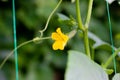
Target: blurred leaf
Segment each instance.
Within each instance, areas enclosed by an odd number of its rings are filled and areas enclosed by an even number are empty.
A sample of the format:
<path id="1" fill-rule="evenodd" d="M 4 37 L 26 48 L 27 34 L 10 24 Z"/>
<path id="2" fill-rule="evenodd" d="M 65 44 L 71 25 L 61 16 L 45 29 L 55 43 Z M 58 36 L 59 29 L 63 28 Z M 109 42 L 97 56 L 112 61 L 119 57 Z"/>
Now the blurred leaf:
<path id="1" fill-rule="evenodd" d="M 68 61 L 67 68 L 65 76 L 65 80 L 108 80 L 108 76 L 102 68 L 102 67 L 98 65 L 98 64 L 94 62 L 85 55 L 83 53 L 71 50 L 67 53 L 69 53 L 68 56 Z"/>
<path id="2" fill-rule="evenodd" d="M 93 46 L 94 49 L 100 48 L 103 49 L 110 51 L 112 50 L 112 47 L 109 43 L 105 42 L 98 37 L 94 34 L 91 32 L 88 33 L 89 38 L 95 42 L 95 44 Z M 115 46 L 114 48 L 116 49 Z"/>
<path id="3" fill-rule="evenodd" d="M 30 0 L 28 5 L 28 1 L 26 0 L 22 1 L 19 1 L 19 4 L 22 6 L 18 9 L 17 13 L 17 16 L 19 20 L 23 23 L 24 23 L 25 26 L 29 29 L 34 29 L 39 26 L 43 26 L 44 21 L 45 22 L 47 18 L 55 7 L 57 3 L 57 0 L 51 0 L 47 1 L 41 0 Z"/>
<path id="4" fill-rule="evenodd" d="M 67 62 L 66 58 L 66 54 L 64 53 L 62 53 L 58 51 L 57 50 L 55 54 L 55 51 L 52 57 L 52 62 L 55 67 L 60 68 L 64 68 L 66 64 L 66 60 Z"/>
<path id="5" fill-rule="evenodd" d="M 113 80 L 120 80 L 120 73 L 117 73 L 117 75 L 116 73 L 112 79 Z"/>
<path id="6" fill-rule="evenodd" d="M 27 76 L 25 80 L 53 80 L 53 73 L 49 66 L 47 64 L 43 63 L 42 63 L 39 65 L 35 64 L 37 63 L 32 61 L 32 63 L 30 64 Z"/>
<path id="7" fill-rule="evenodd" d="M 108 26 L 106 26 L 100 21 L 98 19 L 92 18 L 89 26 L 91 27 L 89 27 L 89 31 L 90 31 L 97 35 L 97 37 L 98 35 L 100 39 L 104 41 L 109 42 L 110 41 L 109 38 L 109 31 L 107 30 L 109 30 Z"/>
<path id="8" fill-rule="evenodd" d="M 107 60 L 110 56 L 112 54 L 111 51 L 101 50 L 103 49 L 97 49 L 95 53 L 95 59 L 94 60 L 101 64 L 106 62 Z M 111 64 L 109 66 L 110 70 L 113 66 L 113 63 L 111 61 Z"/>
<path id="9" fill-rule="evenodd" d="M 77 24 L 75 20 L 72 16 L 68 17 L 63 14 L 59 13 L 57 14 L 58 16 L 58 21 L 63 25 L 65 25 L 73 29 L 77 28 Z"/>
<path id="10" fill-rule="evenodd" d="M 39 22 L 39 18 L 36 14 L 35 16 L 34 10 L 32 13 L 31 10 L 26 10 L 22 9 L 18 11 L 17 14 L 18 17 L 21 22 L 23 22 L 28 29 L 34 29 L 37 25 L 38 27 Z"/>
<path id="11" fill-rule="evenodd" d="M 71 39 L 69 40 L 68 44 L 70 49 L 73 49 L 84 53 L 85 52 L 83 39 L 79 37 L 81 36 L 79 36 L 80 34 L 78 31 L 75 36 Z M 81 34 L 82 34 L 82 33 L 81 32 Z"/>
<path id="12" fill-rule="evenodd" d="M 63 12 L 71 15 L 75 17 L 76 17 L 76 9 L 75 4 L 71 4 L 70 2 L 64 2 L 62 6 L 62 7 L 65 12 Z M 85 20 L 87 11 L 87 5 L 86 5 L 88 1 L 86 0 L 81 0 L 80 4 L 81 10 L 81 15 L 83 22 Z M 66 6 L 67 6 L 67 7 L 66 8 Z"/>
<path id="13" fill-rule="evenodd" d="M 36 10 L 36 14 L 39 16 L 43 15 L 44 17 L 48 17 L 57 4 L 57 1 L 59 0 L 45 0 L 47 1 L 43 0 L 35 0 L 34 3 L 35 3 L 37 7 Z"/>
<path id="14" fill-rule="evenodd" d="M 0 40 L 1 44 L 0 42 L 1 45 L 0 46 L 5 47 L 3 46 L 12 42 L 12 36 L 13 38 L 12 33 L 13 35 L 12 28 L 12 12 L 9 10 L 1 10 L 0 8 L 0 16 L 1 14 L 0 19 Z M 5 45 L 2 45 L 3 44 Z"/>
<path id="15" fill-rule="evenodd" d="M 59 19 L 58 20 L 60 21 L 65 20 L 69 20 L 71 19 L 63 14 L 59 13 L 57 14 Z"/>

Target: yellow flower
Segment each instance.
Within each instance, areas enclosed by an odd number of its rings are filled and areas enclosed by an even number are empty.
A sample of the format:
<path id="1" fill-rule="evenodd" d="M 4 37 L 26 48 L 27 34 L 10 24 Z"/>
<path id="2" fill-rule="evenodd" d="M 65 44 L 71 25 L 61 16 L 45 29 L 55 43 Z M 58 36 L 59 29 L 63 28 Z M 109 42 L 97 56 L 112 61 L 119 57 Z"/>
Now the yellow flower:
<path id="1" fill-rule="evenodd" d="M 51 38 L 52 36 L 53 41 L 54 39 L 55 41 L 52 46 L 53 50 L 59 50 L 57 49 L 64 50 L 64 48 L 69 38 L 68 37 L 68 36 L 62 33 L 60 28 L 57 28 L 56 32 L 53 32 Z"/>

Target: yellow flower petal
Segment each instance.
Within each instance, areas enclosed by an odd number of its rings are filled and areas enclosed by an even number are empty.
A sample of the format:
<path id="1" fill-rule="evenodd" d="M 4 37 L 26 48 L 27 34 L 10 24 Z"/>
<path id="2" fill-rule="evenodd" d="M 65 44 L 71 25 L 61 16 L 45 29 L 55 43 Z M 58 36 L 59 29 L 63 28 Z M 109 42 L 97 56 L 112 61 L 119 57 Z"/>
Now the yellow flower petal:
<path id="1" fill-rule="evenodd" d="M 56 41 L 54 42 L 52 47 L 53 47 L 54 50 L 59 50 L 57 49 L 63 50 L 69 38 L 68 37 L 68 36 L 62 33 L 60 28 L 57 28 L 56 32 L 53 32 L 51 38 Z"/>
<path id="2" fill-rule="evenodd" d="M 62 34 L 64 33 L 62 33 L 60 28 L 57 28 L 56 32 L 61 35 Z"/>
<path id="3" fill-rule="evenodd" d="M 55 40 L 62 40 L 61 36 L 57 33 L 55 32 L 53 33 L 52 34 L 52 39 Z"/>
<path id="4" fill-rule="evenodd" d="M 57 28 L 56 32 L 60 35 L 62 39 L 66 41 L 67 39 L 68 41 L 68 36 L 62 33 L 60 28 Z"/>
<path id="5" fill-rule="evenodd" d="M 65 46 L 65 43 L 62 41 L 55 41 L 52 47 L 53 47 L 53 50 L 59 50 L 57 49 L 63 50 Z"/>

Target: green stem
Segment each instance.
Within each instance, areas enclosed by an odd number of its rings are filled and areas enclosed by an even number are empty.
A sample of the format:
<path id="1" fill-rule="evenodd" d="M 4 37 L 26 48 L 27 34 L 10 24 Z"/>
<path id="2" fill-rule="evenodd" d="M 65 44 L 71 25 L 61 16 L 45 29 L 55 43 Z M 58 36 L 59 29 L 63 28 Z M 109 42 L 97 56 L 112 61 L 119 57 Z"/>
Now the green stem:
<path id="1" fill-rule="evenodd" d="M 88 32 L 88 28 L 91 16 L 92 10 L 93 0 L 89 0 L 89 4 L 88 9 L 87 16 L 84 28 L 83 32 L 84 36 L 84 42 L 86 54 L 89 55 L 87 56 L 91 58 L 90 49 L 89 45 Z"/>
<path id="2" fill-rule="evenodd" d="M 79 28 L 82 30 L 84 30 L 84 28 L 82 22 L 81 15 L 80 11 L 79 0 L 76 0 L 76 11 L 78 23 Z"/>
<path id="3" fill-rule="evenodd" d="M 86 54 L 89 55 L 87 56 L 91 58 L 90 53 L 89 43 L 88 34 L 88 27 L 84 26 L 83 25 L 81 17 L 80 8 L 79 4 L 79 0 L 76 0 L 76 11 L 78 23 L 78 27 L 83 31 L 84 38 L 84 42 Z M 91 7 L 91 8 L 88 8 L 88 13 L 87 18 L 86 22 L 87 20 L 87 23 L 89 23 L 91 15 L 92 10 L 91 12 L 92 8 L 92 5 L 93 0 L 90 0 L 89 3 L 89 7 Z M 88 26 L 88 25 L 87 24 L 87 26 Z"/>
<path id="4" fill-rule="evenodd" d="M 91 16 L 92 10 L 93 0 L 89 0 L 89 4 L 88 9 L 87 16 L 85 24 L 84 28 L 85 27 L 83 32 L 84 36 L 84 40 L 85 50 L 89 58 L 90 57 L 91 59 L 90 49 L 89 44 L 88 33 L 88 29 Z"/>
<path id="5" fill-rule="evenodd" d="M 120 52 L 120 48 L 118 48 L 108 59 L 105 64 L 102 65 L 102 67 L 106 69 L 113 60 L 118 53 Z"/>
<path id="6" fill-rule="evenodd" d="M 33 39 L 22 43 L 18 46 L 16 47 L 18 48 L 16 48 L 10 52 L 6 58 L 4 59 L 0 65 L 0 69 L 1 69 L 10 56 L 14 53 L 14 51 L 25 45 L 29 43 L 34 42 L 39 40 L 50 39 L 52 37 L 45 37 L 43 38 L 35 38 Z"/>
<path id="7" fill-rule="evenodd" d="M 89 4 L 88 9 L 86 21 L 85 23 L 85 27 L 88 28 L 91 16 L 92 10 L 93 0 L 89 0 Z"/>
<path id="8" fill-rule="evenodd" d="M 86 54 L 87 54 L 89 58 L 91 58 L 90 51 L 89 43 L 88 34 L 88 29 L 87 28 L 83 31 L 84 39 L 84 43 Z"/>

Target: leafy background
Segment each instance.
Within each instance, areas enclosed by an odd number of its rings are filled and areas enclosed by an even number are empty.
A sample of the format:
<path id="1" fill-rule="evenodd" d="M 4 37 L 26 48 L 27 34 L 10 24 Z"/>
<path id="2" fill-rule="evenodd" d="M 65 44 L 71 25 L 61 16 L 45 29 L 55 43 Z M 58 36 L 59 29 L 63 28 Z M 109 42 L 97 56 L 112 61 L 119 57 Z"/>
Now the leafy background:
<path id="1" fill-rule="evenodd" d="M 48 40 L 42 41 L 38 44 L 34 43 L 29 44 L 25 46 L 24 46 L 18 50 L 19 75 L 19 79 L 22 80 L 64 80 L 64 75 L 66 66 L 67 58 L 67 51 L 73 49 L 71 50 L 76 50 L 82 52 L 84 52 L 84 47 L 82 35 L 80 30 L 71 40 L 70 39 L 65 49 L 66 50 L 61 51 L 57 50 L 57 51 L 52 50 L 52 45 L 53 41 L 52 40 Z M 44 28 L 47 18 L 58 2 L 58 0 L 16 0 L 15 5 L 16 3 L 16 10 L 17 38 L 17 43 L 18 45 L 23 42 L 29 40 L 33 39 L 35 37 L 41 35 L 38 31 Z M 12 11 L 12 0 L 0 0 L 0 62 L 8 55 L 13 48 L 13 42 Z M 109 30 L 107 16 L 106 9 L 106 5 L 104 0 L 94 0 L 92 16 L 91 20 L 90 25 L 89 31 L 93 33 L 102 40 L 108 43 L 110 43 Z M 68 22 L 60 21 L 59 18 L 58 13 L 66 16 L 69 17 L 71 16 L 76 19 L 75 5 L 73 2 L 72 4 L 70 0 L 63 0 L 62 4 L 52 18 L 48 26 L 48 29 L 45 31 L 44 36 L 50 36 L 52 32 L 56 30 L 57 27 L 61 27 L 64 33 L 65 32 L 66 33 L 73 29 L 73 25 Z M 120 45 L 120 7 L 117 2 L 115 2 L 110 5 L 110 9 L 112 25 L 114 44 L 117 49 Z M 14 56 L 11 56 L 9 59 L 0 71 L 0 80 L 15 80 L 15 71 L 14 60 Z M 100 64 L 106 61 L 108 57 L 113 53 L 106 48 L 105 47 L 107 46 L 101 46 L 95 49 L 95 61 Z M 81 12 L 83 22 L 85 21 L 87 10 L 88 0 L 80 0 Z M 117 72 L 120 72 L 120 57 L 117 56 Z M 90 44 L 91 46 L 95 43 L 94 42 L 91 38 L 90 40 Z M 113 64 L 112 63 L 109 67 L 109 68 L 113 68 Z"/>

